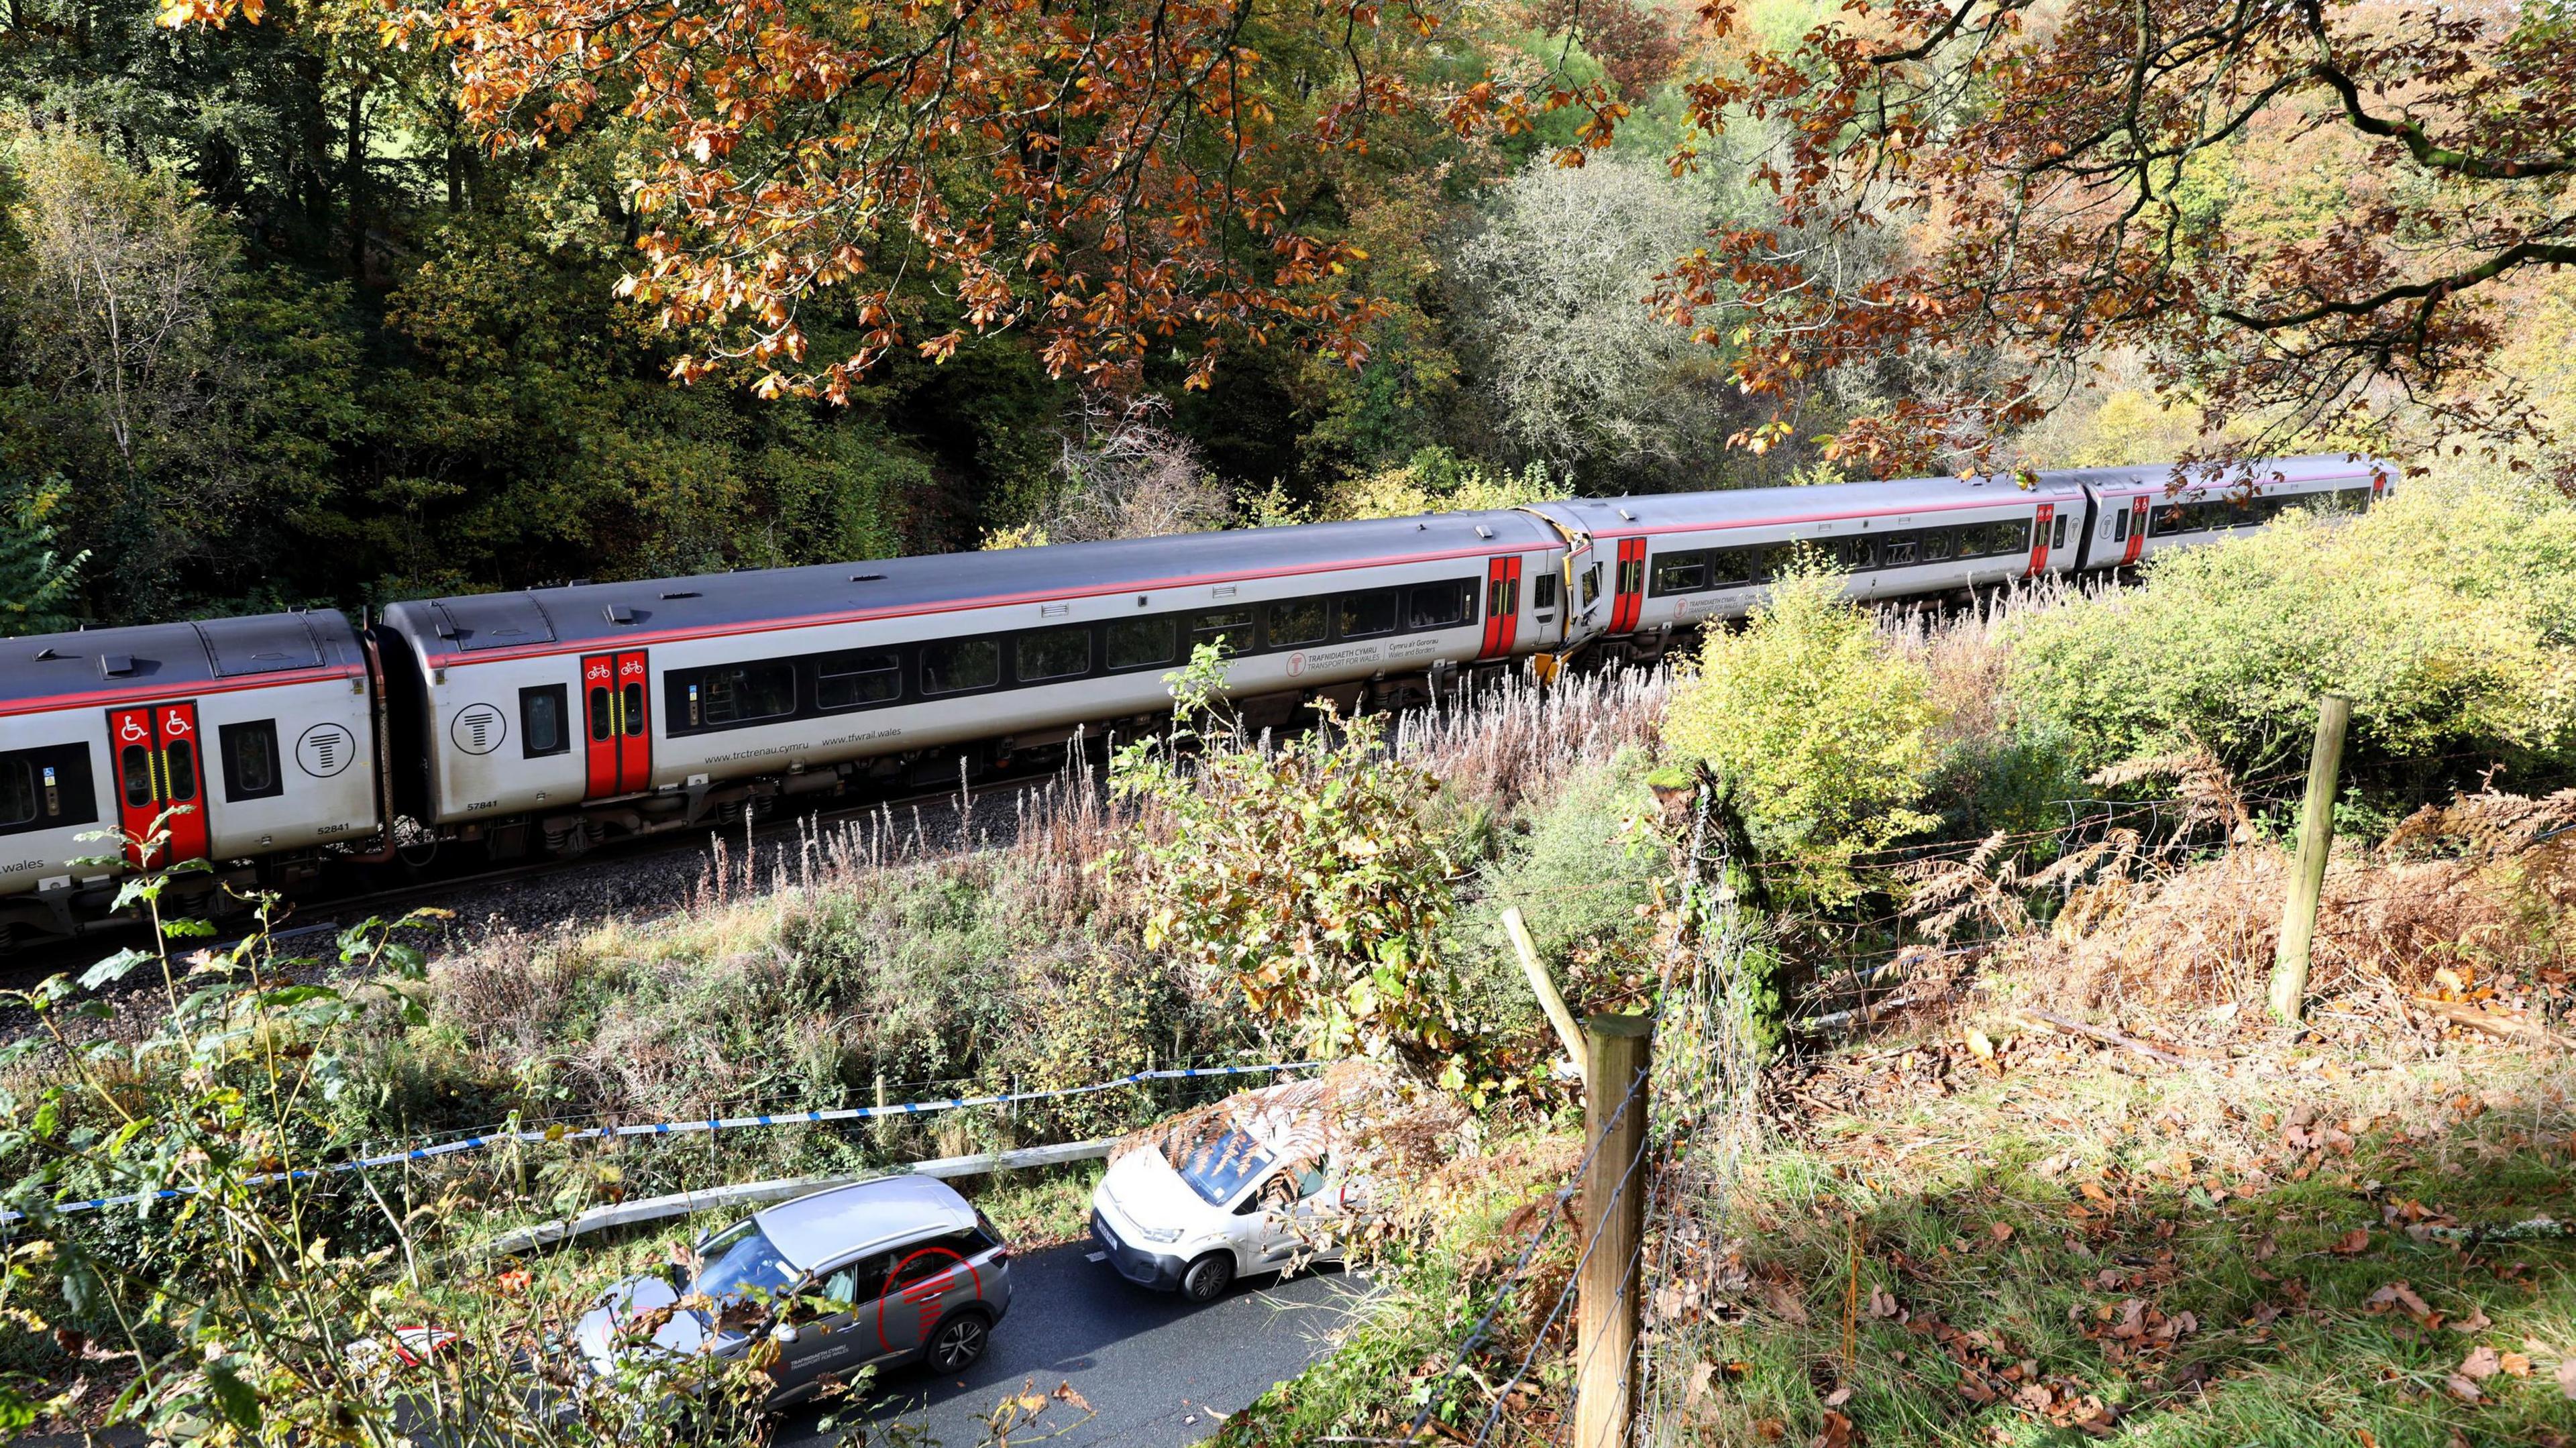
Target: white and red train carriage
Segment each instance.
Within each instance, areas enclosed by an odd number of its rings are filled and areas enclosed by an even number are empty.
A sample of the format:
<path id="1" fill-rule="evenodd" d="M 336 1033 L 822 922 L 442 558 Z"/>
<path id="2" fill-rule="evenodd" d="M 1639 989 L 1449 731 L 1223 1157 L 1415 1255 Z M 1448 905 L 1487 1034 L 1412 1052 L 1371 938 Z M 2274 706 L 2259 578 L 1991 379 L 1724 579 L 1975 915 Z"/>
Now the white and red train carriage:
<path id="1" fill-rule="evenodd" d="M 140 861 L 136 845 L 89 837 L 119 832 L 134 842 L 161 836 L 150 865 L 205 860 L 212 868 L 181 881 L 183 894 L 291 883 L 319 868 L 323 848 L 370 840 L 382 834 L 375 699 L 363 636 L 336 609 L 94 630 L 7 640 L 0 663 L 0 925 L 67 934 L 112 894 L 117 876 Z M 72 862 L 123 854 L 125 866 Z"/>

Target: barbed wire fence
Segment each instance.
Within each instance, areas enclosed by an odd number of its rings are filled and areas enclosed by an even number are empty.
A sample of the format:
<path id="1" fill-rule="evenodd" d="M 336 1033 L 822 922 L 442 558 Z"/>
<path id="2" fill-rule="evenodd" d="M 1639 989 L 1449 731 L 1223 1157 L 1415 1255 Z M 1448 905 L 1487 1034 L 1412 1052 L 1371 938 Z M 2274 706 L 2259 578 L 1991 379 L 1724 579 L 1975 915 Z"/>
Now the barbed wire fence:
<path id="1" fill-rule="evenodd" d="M 1643 1319 L 1630 1442 L 1647 1446 L 1700 1441 L 1691 1425 L 1698 1363 L 1724 1360 L 1713 1339 L 1718 1326 L 1709 1299 L 1728 1267 L 1722 1207 L 1760 1133 L 1759 1090 L 1760 1052 L 1752 977 L 1757 929 L 1739 894 L 1739 835 L 1711 781 L 1700 780 L 1682 882 L 1674 977 L 1666 981 L 1654 1059 L 1650 1194 L 1640 1303 Z"/>

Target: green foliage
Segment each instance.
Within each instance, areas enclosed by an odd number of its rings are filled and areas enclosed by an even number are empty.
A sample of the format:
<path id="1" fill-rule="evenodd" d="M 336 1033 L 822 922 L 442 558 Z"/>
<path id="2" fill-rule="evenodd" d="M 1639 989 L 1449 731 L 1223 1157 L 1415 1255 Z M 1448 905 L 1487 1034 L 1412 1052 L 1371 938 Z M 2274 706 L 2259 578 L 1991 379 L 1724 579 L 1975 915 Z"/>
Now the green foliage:
<path id="1" fill-rule="evenodd" d="M 2152 568 L 2145 587 L 2034 614 L 2016 631 L 2008 687 L 2021 709 L 2064 728 L 2088 768 L 2205 745 L 2241 775 L 2266 777 L 2303 768 L 2319 693 L 2346 692 L 2355 702 L 2347 771 L 2378 786 L 2420 791 L 2424 777 L 2503 762 L 2524 786 L 2567 770 L 2576 695 L 2576 508 L 2535 484 L 2457 476 L 2412 483 L 2359 519 L 2332 522 L 2286 516 L 2271 529 L 2167 557 Z"/>
<path id="2" fill-rule="evenodd" d="M 1350 479 L 1334 490 L 1325 502 L 1325 515 L 1339 519 L 1399 518 L 1434 512 L 1514 508 L 1566 496 L 1571 487 L 1541 463 L 1532 463 L 1513 473 L 1462 459 L 1444 446 L 1419 449 L 1406 463 Z"/>
<path id="3" fill-rule="evenodd" d="M 2062 801 L 2088 797 L 2075 741 L 2063 724 L 2025 721 L 1954 742 L 1943 755 L 1925 804 L 1943 816 L 1942 835 L 1954 839 L 1982 838 L 1996 832 L 2045 840 L 2049 831 L 2068 824 Z"/>
<path id="4" fill-rule="evenodd" d="M 1643 783 L 1647 761 L 1640 750 L 1581 768 L 1530 810 L 1526 831 L 1506 834 L 1477 879 L 1475 904 L 1451 923 L 1449 944 L 1474 1016 L 1523 1054 L 1525 1071 L 1562 1053 L 1527 983 L 1499 916 L 1507 908 L 1520 908 L 1534 943 L 1578 1017 L 1606 1001 L 1625 998 L 1620 980 L 1641 967 L 1652 936 L 1648 914 L 1657 882 L 1670 875 L 1670 863 L 1659 841 L 1638 827 L 1637 815 L 1651 804 Z"/>
<path id="5" fill-rule="evenodd" d="M 55 529 L 50 517 L 61 505 L 64 489 L 59 480 L 0 492 L 0 636 L 56 632 L 74 627 L 79 620 L 68 610 L 81 570 L 90 555 L 84 551 L 65 559 L 54 546 Z"/>
<path id="6" fill-rule="evenodd" d="M 1113 789 L 1156 810 L 1137 846 L 1111 864 L 1139 893 L 1146 949 L 1169 949 L 1239 990 L 1259 1022 L 1301 1050 L 1398 1055 L 1458 1086 L 1474 1080 L 1476 1031 L 1456 1014 L 1460 998 L 1452 965 L 1440 950 L 1440 931 L 1451 912 L 1450 859 L 1424 822 L 1437 781 L 1380 753 L 1377 718 L 1327 719 L 1321 729 L 1273 743 L 1248 740 L 1218 716 L 1225 664 L 1217 647 L 1203 644 L 1172 681 L 1176 721 L 1170 736 L 1131 743 L 1113 761 Z"/>
<path id="7" fill-rule="evenodd" d="M 1679 682 L 1664 725 L 1667 750 L 1681 758 L 1707 761 L 1730 788 L 1760 851 L 1792 866 L 1794 887 L 1824 906 L 1845 903 L 1859 891 L 1850 869 L 1854 859 L 1938 822 L 1917 809 L 1938 761 L 1928 677 L 1921 664 L 1888 648 L 1868 613 L 1843 600 L 1841 575 L 1811 556 L 1776 581 L 1742 632 L 1713 631 L 1704 645 L 1698 676 Z"/>

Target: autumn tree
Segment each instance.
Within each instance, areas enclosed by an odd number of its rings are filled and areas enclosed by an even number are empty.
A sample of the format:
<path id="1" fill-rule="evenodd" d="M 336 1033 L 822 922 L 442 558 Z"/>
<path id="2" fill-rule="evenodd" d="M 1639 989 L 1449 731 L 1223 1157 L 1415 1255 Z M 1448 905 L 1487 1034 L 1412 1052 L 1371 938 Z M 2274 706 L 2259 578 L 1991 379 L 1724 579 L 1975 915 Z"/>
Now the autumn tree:
<path id="1" fill-rule="evenodd" d="M 1189 381 L 1203 385 L 1223 348 L 1295 331 L 1356 362 L 1383 304 L 1337 280 L 1358 256 L 1325 236 L 1280 175 L 1296 152 L 1365 150 L 1372 119 L 1391 112 L 1432 114 L 1456 131 L 1527 129 L 1534 115 L 1570 107 L 1588 116 L 1573 145 L 1604 144 L 1623 109 L 1603 87 L 1517 82 L 1449 62 L 1434 44 L 1454 18 L 1439 0 L 1333 0 L 1318 9 L 1265 0 L 1119 0 L 1075 9 L 1028 0 L 828 6 L 793 0 L 683 0 L 643 8 L 618 0 L 437 0 L 393 13 L 385 32 L 393 44 L 443 47 L 454 60 L 465 114 L 501 147 L 543 144 L 612 113 L 652 138 L 646 174 L 634 195 L 643 258 L 622 289 L 695 344 L 672 369 L 682 379 L 732 365 L 750 369 L 763 393 L 817 392 L 837 399 L 899 347 L 944 359 L 973 331 L 1029 330 L 1056 376 L 1114 382 L 1177 350 Z M 850 346 L 814 356 L 808 318 L 828 296 L 857 320 Z M 259 18 L 258 0 L 169 0 L 175 24 Z M 911 281 L 955 298 L 955 314 L 929 324 Z"/>
<path id="2" fill-rule="evenodd" d="M 1600 63 L 1621 97 L 1634 103 L 1671 75 L 1683 56 L 1681 41 L 1668 20 L 1653 7 L 1630 0 L 1543 0 L 1532 10 L 1531 23 L 1545 35 L 1571 35 Z"/>
<path id="3" fill-rule="evenodd" d="M 2563 5 L 2423 6 L 2320 0 L 2035 3 L 2031 0 L 1856 0 L 1782 47 L 1739 35 L 1740 0 L 1710 0 L 1704 21 L 1741 54 L 1688 89 L 1705 132 L 1754 131 L 1770 144 L 1758 174 L 1784 198 L 1777 224 L 1726 229 L 1679 262 L 1663 295 L 1670 314 L 1712 341 L 1750 333 L 1737 379 L 1755 394 L 1784 398 L 1810 378 L 1906 349 L 1986 350 L 2005 359 L 1976 386 L 1935 398 L 1904 398 L 1843 428 L 1837 447 L 1886 473 L 1990 457 L 1998 438 L 2042 414 L 2091 359 L 2116 346 L 2140 349 L 2162 388 L 2197 400 L 2211 415 L 2252 420 L 2224 450 L 2253 454 L 2295 438 L 2383 446 L 2405 416 L 2500 443 L 2529 430 L 2520 389 L 2490 365 L 2502 338 L 2501 296 L 2518 277 L 2576 260 L 2566 181 L 2576 166 L 2576 19 Z M 1854 230 L 1902 232 L 1910 250 L 1891 268 L 1857 274 L 1817 262 Z M 2278 148 L 2323 144 L 2334 153 L 2326 195 L 2261 172 Z"/>

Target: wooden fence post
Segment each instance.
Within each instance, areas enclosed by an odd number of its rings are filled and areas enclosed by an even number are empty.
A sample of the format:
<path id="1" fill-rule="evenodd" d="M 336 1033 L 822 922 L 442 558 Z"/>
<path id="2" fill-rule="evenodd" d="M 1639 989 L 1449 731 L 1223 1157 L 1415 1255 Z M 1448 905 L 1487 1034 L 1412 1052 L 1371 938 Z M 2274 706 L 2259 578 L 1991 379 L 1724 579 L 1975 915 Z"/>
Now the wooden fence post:
<path id="1" fill-rule="evenodd" d="M 2294 872 L 2287 893 L 2270 984 L 2269 1003 L 2274 1016 L 2286 1024 L 2299 1024 L 2303 1019 L 2316 918 L 2332 840 L 2334 804 L 2337 796 L 2339 765 L 2351 709 L 2349 698 L 2329 693 L 2321 697 L 2301 821 Z"/>
<path id="2" fill-rule="evenodd" d="M 1512 906 L 1502 913 L 1501 919 L 1527 978 L 1547 1018 L 1556 1032 L 1578 1072 L 1585 1068 L 1587 1053 L 1581 1034 L 1537 951 L 1520 910 Z"/>
<path id="3" fill-rule="evenodd" d="M 1574 1448 L 1626 1448 L 1635 1402 L 1636 1345 L 1639 1333 L 1646 1178 L 1644 1162 L 1649 1098 L 1647 1079 L 1653 1023 L 1646 1015 L 1595 1015 L 1586 1021 L 1586 1137 L 1590 1158 L 1582 1183 Z"/>

